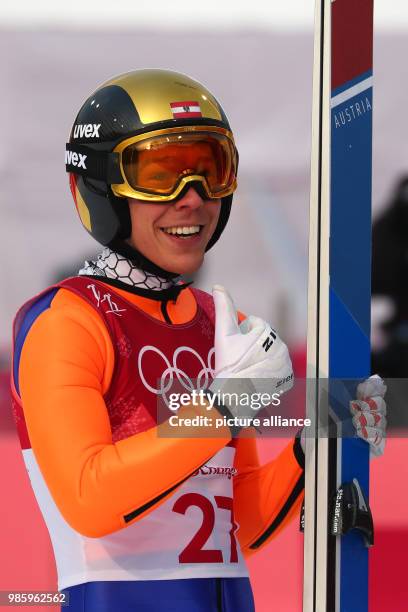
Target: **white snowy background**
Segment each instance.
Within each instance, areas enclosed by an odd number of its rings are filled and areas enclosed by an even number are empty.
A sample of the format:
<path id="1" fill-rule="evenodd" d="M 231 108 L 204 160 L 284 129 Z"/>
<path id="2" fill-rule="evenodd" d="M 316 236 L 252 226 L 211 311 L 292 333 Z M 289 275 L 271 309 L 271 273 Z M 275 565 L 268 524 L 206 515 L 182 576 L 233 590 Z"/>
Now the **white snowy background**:
<path id="1" fill-rule="evenodd" d="M 198 3 L 157 0 L 153 2 L 122 0 L 114 3 L 72 0 L 65 3 L 29 0 L 0 5 L 0 71 L 2 83 L 0 101 L 2 136 L 0 143 L 0 231 L 2 287 L 0 302 L 0 346 L 9 346 L 11 321 L 17 306 L 51 282 L 60 269 L 76 265 L 84 257 L 97 252 L 98 246 L 81 227 L 69 192 L 63 159 L 65 142 L 76 113 L 85 97 L 100 83 L 116 73 L 143 67 L 166 67 L 188 73 L 207 85 L 223 103 L 233 127 L 240 152 L 239 190 L 235 196 L 231 221 L 221 241 L 209 254 L 198 283 L 208 289 L 215 281 L 229 287 L 240 309 L 269 319 L 292 345 L 304 341 L 306 329 L 307 252 L 311 107 L 313 0 L 294 0 L 286 2 L 236 1 Z M 407 107 L 408 3 L 401 1 L 376 0 L 374 151 L 373 203 L 375 214 L 384 207 L 395 178 L 408 169 Z"/>

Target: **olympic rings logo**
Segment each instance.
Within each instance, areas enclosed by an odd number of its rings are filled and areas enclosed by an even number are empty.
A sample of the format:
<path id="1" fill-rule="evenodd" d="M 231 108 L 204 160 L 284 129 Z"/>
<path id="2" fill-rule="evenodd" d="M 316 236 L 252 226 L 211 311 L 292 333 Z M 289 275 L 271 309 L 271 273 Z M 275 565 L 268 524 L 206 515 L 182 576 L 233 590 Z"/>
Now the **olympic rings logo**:
<path id="1" fill-rule="evenodd" d="M 191 347 L 183 346 L 178 347 L 174 352 L 172 362 L 155 346 L 147 345 L 140 350 L 138 357 L 138 371 L 143 385 L 152 393 L 161 396 L 167 407 L 169 407 L 169 401 L 167 394 L 176 379 L 181 386 L 189 393 L 195 390 L 199 391 L 207 389 L 214 376 L 215 360 L 215 349 L 214 347 L 209 350 L 206 363 L 198 352 Z M 160 380 L 158 388 L 150 385 L 145 376 L 143 370 L 143 360 L 147 353 L 154 353 L 160 356 L 163 361 L 164 367 Z M 181 355 L 187 353 L 190 359 L 196 359 L 201 368 L 194 383 L 192 379 L 179 367 L 178 362 Z"/>

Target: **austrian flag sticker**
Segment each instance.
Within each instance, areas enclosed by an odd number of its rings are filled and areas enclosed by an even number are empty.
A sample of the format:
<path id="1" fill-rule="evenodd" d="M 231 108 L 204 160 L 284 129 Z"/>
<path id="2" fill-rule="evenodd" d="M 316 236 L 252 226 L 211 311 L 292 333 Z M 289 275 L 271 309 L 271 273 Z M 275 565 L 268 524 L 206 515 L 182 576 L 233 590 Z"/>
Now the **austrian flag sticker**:
<path id="1" fill-rule="evenodd" d="M 182 101 L 178 102 L 171 102 L 170 104 L 172 112 L 174 118 L 187 118 L 202 117 L 201 109 L 198 102 L 194 101 Z"/>

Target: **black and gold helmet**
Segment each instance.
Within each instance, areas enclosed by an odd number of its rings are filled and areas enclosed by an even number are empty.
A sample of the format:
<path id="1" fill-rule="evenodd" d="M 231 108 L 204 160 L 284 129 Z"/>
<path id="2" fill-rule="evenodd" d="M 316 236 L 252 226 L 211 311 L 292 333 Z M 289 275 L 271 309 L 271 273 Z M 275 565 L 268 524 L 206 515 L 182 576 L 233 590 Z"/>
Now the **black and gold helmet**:
<path id="1" fill-rule="evenodd" d="M 72 128 L 65 155 L 66 170 L 70 173 L 70 184 L 77 211 L 86 230 L 100 243 L 124 255 L 142 263 L 146 269 L 146 260 L 125 242 L 132 232 L 127 196 L 150 202 L 175 202 L 192 186 L 206 199 L 221 199 L 222 203 L 219 221 L 215 231 L 207 246 L 207 250 L 215 244 L 228 221 L 236 179 L 238 156 L 230 126 L 223 109 L 211 93 L 198 82 L 185 75 L 168 70 L 149 69 L 129 72 L 113 78 L 101 85 L 83 104 Z M 153 173 L 149 170 L 160 161 L 176 158 L 179 162 Z"/>

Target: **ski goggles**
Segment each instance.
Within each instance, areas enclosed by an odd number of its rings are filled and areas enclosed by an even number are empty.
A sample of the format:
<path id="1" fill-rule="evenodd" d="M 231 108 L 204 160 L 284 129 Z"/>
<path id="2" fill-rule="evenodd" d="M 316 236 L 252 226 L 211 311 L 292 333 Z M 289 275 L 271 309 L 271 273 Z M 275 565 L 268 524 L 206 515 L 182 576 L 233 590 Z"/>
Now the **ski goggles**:
<path id="1" fill-rule="evenodd" d="M 218 199 L 232 194 L 238 185 L 236 179 L 238 160 L 238 155 L 231 132 L 215 126 L 187 126 L 156 131 L 132 137 L 123 141 L 113 149 L 113 153 L 119 155 L 119 164 L 123 182 L 110 184 L 114 195 L 148 201 L 163 202 L 174 200 L 180 195 L 189 183 L 200 183 L 208 199 Z"/>

